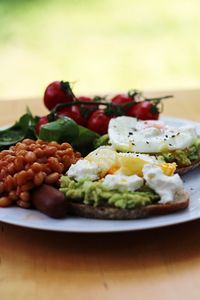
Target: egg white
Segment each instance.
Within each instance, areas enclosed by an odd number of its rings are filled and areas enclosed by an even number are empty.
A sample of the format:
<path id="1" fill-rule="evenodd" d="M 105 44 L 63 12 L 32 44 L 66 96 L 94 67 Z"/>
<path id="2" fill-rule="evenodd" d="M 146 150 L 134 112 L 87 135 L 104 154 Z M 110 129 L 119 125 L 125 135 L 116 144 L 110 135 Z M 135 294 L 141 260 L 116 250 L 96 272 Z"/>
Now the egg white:
<path id="1" fill-rule="evenodd" d="M 130 117 L 122 116 L 110 120 L 108 131 L 109 139 L 112 145 L 116 150 L 125 152 L 130 151 L 130 152 L 151 153 L 160 153 L 166 151 L 170 151 L 180 149 L 184 149 L 192 145 L 197 138 L 197 134 L 196 130 L 194 126 L 190 126 L 174 127 L 166 125 L 159 121 L 138 121 L 134 118 Z"/>

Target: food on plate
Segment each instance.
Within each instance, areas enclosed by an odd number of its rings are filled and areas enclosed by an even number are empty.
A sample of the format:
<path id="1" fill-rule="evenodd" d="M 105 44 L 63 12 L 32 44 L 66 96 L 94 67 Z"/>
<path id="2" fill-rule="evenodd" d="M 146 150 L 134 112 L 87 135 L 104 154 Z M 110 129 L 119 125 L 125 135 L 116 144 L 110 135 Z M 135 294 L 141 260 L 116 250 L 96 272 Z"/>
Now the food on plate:
<path id="1" fill-rule="evenodd" d="M 59 81 L 54 81 L 47 86 L 44 93 L 44 98 L 43 98 L 45 106 L 50 110 L 54 108 L 58 103 L 66 103 L 71 102 L 73 101 L 75 97 L 71 89 L 69 82 Z"/>
<path id="2" fill-rule="evenodd" d="M 4 207 L 15 204 L 23 208 L 27 208 L 31 206 L 30 195 L 30 191 L 44 183 L 55 186 L 59 185 L 59 180 L 62 173 L 66 172 L 67 169 L 80 158 L 80 153 L 74 151 L 71 145 L 67 143 L 58 144 L 56 141 L 48 142 L 40 140 L 34 141 L 30 139 L 26 139 L 21 142 L 18 142 L 15 146 L 11 146 L 8 150 L 4 150 L 0 152 L 0 207 Z"/>
<path id="3" fill-rule="evenodd" d="M 49 110 L 48 115 L 38 116 L 33 116 L 29 109 L 13 126 L 0 131 L 0 206 L 4 207 L 15 204 L 23 208 L 34 207 L 51 217 L 58 218 L 65 217 L 67 213 L 73 213 L 87 217 L 114 219 L 129 219 L 169 213 L 187 208 L 189 203 L 188 195 L 183 188 L 183 184 L 177 172 L 184 173 L 200 164 L 200 140 L 193 126 L 184 126 L 177 128 L 169 126 L 158 120 L 162 109 L 162 100 L 172 96 L 166 96 L 158 98 L 145 98 L 141 92 L 133 89 L 127 93 L 114 95 L 110 97 L 94 97 L 82 96 L 76 97 L 69 82 L 55 81 L 47 86 L 43 97 L 44 104 Z M 82 160 L 81 155 L 86 157 Z"/>
<path id="4" fill-rule="evenodd" d="M 164 162 L 177 164 L 177 172 L 183 173 L 200 164 L 200 139 L 197 134 L 195 126 L 187 125 L 176 127 L 167 125 L 160 121 L 155 120 L 143 121 L 138 121 L 137 119 L 125 116 L 121 116 L 110 121 L 108 131 L 108 141 L 116 151 L 129 152 L 133 152 L 147 154 L 151 156 L 153 155 Z M 106 141 L 106 136 L 103 140 Z"/>
<path id="5" fill-rule="evenodd" d="M 39 118 L 36 116 L 35 118 L 32 114 L 28 108 L 27 112 L 21 116 L 19 120 L 15 122 L 15 124 L 7 128 L 0 130 L 0 150 L 8 149 L 11 146 L 16 144 L 16 143 L 28 138 L 36 140 L 37 136 L 35 130 L 35 126 Z"/>
<path id="6" fill-rule="evenodd" d="M 107 115 L 103 110 L 97 109 L 99 110 L 95 110 L 91 115 L 87 123 L 87 128 L 88 128 L 93 131 L 96 132 L 101 135 L 106 133 L 107 132 L 109 123 L 111 119 L 111 116 Z"/>
<path id="7" fill-rule="evenodd" d="M 143 120 L 152 119 L 158 119 L 161 111 L 163 107 L 162 100 L 168 98 L 172 97 L 171 95 L 162 97 L 152 98 L 145 98 L 141 92 L 136 90 L 130 90 L 129 92 L 122 94 L 118 94 L 111 97 L 107 97 L 93 96 L 95 97 L 82 96 L 76 97 L 72 90 L 69 82 L 55 81 L 48 85 L 45 91 L 43 100 L 46 107 L 51 111 L 47 118 L 50 120 L 55 116 L 66 116 L 71 118 L 78 124 L 92 130 L 101 135 L 107 133 L 109 120 L 114 117 L 121 115 L 126 115 L 138 118 Z"/>
<path id="8" fill-rule="evenodd" d="M 45 184 L 40 185 L 42 186 L 37 187 L 33 190 L 31 191 L 30 196 L 30 200 L 33 206 L 34 207 L 41 212 L 49 216 L 49 217 L 58 218 L 62 218 L 66 216 L 67 212 L 67 202 L 64 196 L 64 194 L 57 189 L 52 186 Z"/>
<path id="9" fill-rule="evenodd" d="M 113 118 L 123 115 L 127 115 L 141 119 L 158 119 L 162 108 L 162 100 L 173 96 L 167 96 L 156 98 L 145 98 L 142 93 L 136 90 L 132 90 L 124 94 L 120 94 L 109 97 L 93 96 L 95 97 L 82 96 L 76 97 L 69 82 L 59 81 L 54 81 L 47 86 L 44 93 L 43 101 L 45 106 L 50 110 L 47 115 L 39 116 L 34 116 L 29 109 L 20 118 L 14 125 L 3 130 L 0 130 L 0 150 L 8 149 L 11 146 L 27 138 L 35 140 L 42 139 L 49 141 L 54 140 L 60 143 L 67 142 L 71 144 L 78 151 L 85 155 L 94 149 L 94 145 L 100 136 L 107 133 L 109 121 Z"/>
<path id="10" fill-rule="evenodd" d="M 183 183 L 178 174 L 174 174 L 176 167 L 175 163 L 165 163 L 153 156 L 149 156 L 144 154 L 128 153 L 117 152 L 110 145 L 96 149 L 83 159 L 81 159 L 76 163 L 71 165 L 66 175 L 63 175 L 60 180 L 61 184 L 60 191 L 64 193 L 68 203 L 68 207 L 69 211 L 84 217 L 102 218 L 109 219 L 131 219 L 174 212 L 187 208 L 189 203 L 188 196 L 184 190 Z"/>
<path id="11" fill-rule="evenodd" d="M 28 138 L 30 139 L 37 140 L 38 138 L 47 141 L 55 141 L 59 143 L 67 142 L 71 144 L 77 151 L 82 152 L 82 154 L 90 152 L 93 148 L 94 141 L 100 137 L 96 132 L 92 131 L 85 127 L 78 125 L 74 120 L 70 118 L 65 116 L 55 117 L 54 115 L 47 118 L 46 116 L 38 117 L 36 116 L 34 117 L 29 110 L 12 126 L 7 128 L 0 131 L 0 150 L 8 149 L 11 146 L 16 144 L 16 143 Z"/>
<path id="12" fill-rule="evenodd" d="M 94 140 L 95 141 L 99 136 L 96 132 L 89 130 L 89 129 L 82 126 L 78 125 L 71 119 L 67 117 L 57 118 L 56 120 L 42 126 L 39 134 L 39 138 L 46 141 L 55 141 L 60 143 L 68 141 L 76 150 L 81 151 L 82 154 L 89 152 L 93 147 Z"/>

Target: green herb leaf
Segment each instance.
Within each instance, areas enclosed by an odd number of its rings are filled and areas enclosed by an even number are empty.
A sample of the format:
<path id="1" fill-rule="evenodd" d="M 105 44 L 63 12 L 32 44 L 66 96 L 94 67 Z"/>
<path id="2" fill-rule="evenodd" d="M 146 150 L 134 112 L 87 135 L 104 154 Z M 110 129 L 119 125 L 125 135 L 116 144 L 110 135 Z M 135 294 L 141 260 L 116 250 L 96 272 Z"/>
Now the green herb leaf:
<path id="1" fill-rule="evenodd" d="M 39 134 L 39 138 L 46 141 L 55 141 L 60 143 L 64 142 L 68 142 L 70 143 L 75 140 L 76 140 L 79 134 L 79 129 L 77 124 L 71 118 L 65 117 L 61 117 L 63 118 L 59 118 L 55 121 L 46 124 L 42 126 Z"/>
<path id="2" fill-rule="evenodd" d="M 8 148 L 12 145 L 16 144 L 16 143 L 21 141 L 25 138 L 37 139 L 36 138 L 35 129 L 35 125 L 38 119 L 38 117 L 33 117 L 29 109 L 27 109 L 27 113 L 21 116 L 19 120 L 13 125 L 10 127 L 0 131 L 0 150 L 2 150 Z"/>
<path id="3" fill-rule="evenodd" d="M 93 147 L 94 141 L 100 137 L 96 132 L 89 130 L 89 129 L 79 125 L 78 127 L 79 129 L 79 133 L 77 139 L 74 139 L 73 143 L 72 141 L 72 146 L 76 149 L 82 153 L 82 155 L 85 155 L 92 150 L 93 150 Z"/>

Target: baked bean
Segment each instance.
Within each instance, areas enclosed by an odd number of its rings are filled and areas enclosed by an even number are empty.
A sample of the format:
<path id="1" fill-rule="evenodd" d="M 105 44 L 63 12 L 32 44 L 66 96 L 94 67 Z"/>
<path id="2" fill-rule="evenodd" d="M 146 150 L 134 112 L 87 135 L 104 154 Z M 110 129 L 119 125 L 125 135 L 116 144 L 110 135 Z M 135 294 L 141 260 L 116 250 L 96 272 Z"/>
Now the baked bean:
<path id="1" fill-rule="evenodd" d="M 43 172 L 38 172 L 40 173 L 35 174 L 33 181 L 36 186 L 38 186 L 42 184 L 46 176 L 47 175 Z"/>
<path id="2" fill-rule="evenodd" d="M 40 148 L 36 148 L 34 151 L 34 152 L 37 157 L 38 158 L 42 158 L 44 154 L 42 149 Z"/>
<path id="3" fill-rule="evenodd" d="M 17 152 L 21 150 L 26 150 L 26 145 L 22 143 L 17 143 L 16 146 L 16 150 Z"/>
<path id="4" fill-rule="evenodd" d="M 69 148 L 65 150 L 65 154 L 69 155 L 67 156 L 72 156 L 74 153 L 72 148 Z"/>
<path id="5" fill-rule="evenodd" d="M 5 150 L 1 151 L 1 157 L 4 157 L 8 155 L 15 155 L 15 152 L 11 150 Z"/>
<path id="6" fill-rule="evenodd" d="M 69 143 L 62 143 L 60 146 L 61 151 L 62 150 L 65 150 L 72 147 L 71 146 Z"/>
<path id="7" fill-rule="evenodd" d="M 14 165 L 16 169 L 16 171 L 20 171 L 24 169 L 25 163 L 24 157 L 22 156 L 18 156 L 15 158 Z"/>
<path id="8" fill-rule="evenodd" d="M 5 162 L 2 158 L 0 161 L 0 169 L 1 169 L 7 165 L 6 160 Z"/>
<path id="9" fill-rule="evenodd" d="M 34 162 L 31 167 L 31 170 L 32 168 L 33 172 L 37 172 L 35 173 L 42 171 L 42 165 L 40 163 L 36 162 Z"/>
<path id="10" fill-rule="evenodd" d="M 33 178 L 35 174 L 31 168 L 30 167 L 27 171 L 27 178 L 26 176 L 27 181 L 33 179 Z"/>
<path id="11" fill-rule="evenodd" d="M 17 181 L 18 173 L 15 173 L 13 176 L 14 185 L 17 186 Z"/>
<path id="12" fill-rule="evenodd" d="M 53 141 L 49 143 L 49 146 L 55 146 L 53 147 L 59 148 L 59 146 L 60 146 L 57 142 Z"/>
<path id="13" fill-rule="evenodd" d="M 25 156 L 27 152 L 27 150 L 19 150 L 21 151 L 17 152 L 17 156 L 20 156 L 25 157 Z"/>
<path id="14" fill-rule="evenodd" d="M 57 150 L 58 149 L 54 146 L 46 146 L 44 150 L 44 155 L 48 157 L 51 156 L 53 156 Z"/>
<path id="15" fill-rule="evenodd" d="M 36 142 L 36 144 L 43 145 L 49 144 L 48 143 L 48 142 L 38 139 Z"/>
<path id="16" fill-rule="evenodd" d="M 60 162 L 62 161 L 62 157 L 56 153 L 54 157 Z"/>
<path id="17" fill-rule="evenodd" d="M 57 183 L 60 177 L 60 173 L 56 172 L 52 173 L 50 175 L 46 176 L 45 181 L 45 183 L 50 185 L 53 184 Z"/>
<path id="18" fill-rule="evenodd" d="M 32 189 L 33 187 L 34 189 L 34 183 L 31 181 L 30 181 L 25 184 L 21 186 L 21 191 L 24 191 L 22 192 L 27 191 L 28 191 Z"/>
<path id="19" fill-rule="evenodd" d="M 35 162 L 36 160 L 36 154 L 33 152 L 32 151 L 28 151 L 25 156 L 25 158 L 26 162 L 31 163 Z"/>
<path id="20" fill-rule="evenodd" d="M 7 176 L 8 172 L 6 168 L 5 167 L 1 169 L 0 174 L 0 180 L 1 180 Z"/>
<path id="21" fill-rule="evenodd" d="M 33 151 L 39 146 L 37 145 L 33 143 L 34 144 L 29 145 L 28 148 L 29 151 Z"/>
<path id="22" fill-rule="evenodd" d="M 14 184 L 13 179 L 11 175 L 8 175 L 5 179 L 3 185 L 4 183 L 4 190 L 9 192 L 14 188 Z"/>
<path id="23" fill-rule="evenodd" d="M 6 207 L 11 205 L 12 201 L 9 197 L 5 196 L 1 197 L 0 198 L 0 207 Z"/>
<path id="24" fill-rule="evenodd" d="M 64 155 L 66 156 L 63 156 L 63 162 L 65 169 L 69 168 L 69 167 L 71 164 L 72 163 L 69 156 L 68 155 Z"/>
<path id="25" fill-rule="evenodd" d="M 26 183 L 27 177 L 27 171 L 21 170 L 23 171 L 20 171 L 17 175 L 16 180 L 17 178 L 17 184 L 20 186 Z"/>
<path id="26" fill-rule="evenodd" d="M 60 168 L 60 172 L 58 173 L 63 173 L 65 168 L 64 169 L 64 164 L 63 163 L 59 163 Z"/>
<path id="27" fill-rule="evenodd" d="M 5 159 L 6 162 L 9 163 L 14 161 L 15 160 L 15 156 L 11 155 L 7 155 Z"/>
<path id="28" fill-rule="evenodd" d="M 50 167 L 53 171 L 61 173 L 61 167 L 60 167 L 58 159 L 54 157 L 50 157 L 48 160 L 49 165 Z"/>
<path id="29" fill-rule="evenodd" d="M 38 158 L 37 161 L 38 163 L 43 164 L 47 163 L 48 159 L 45 157 L 40 157 L 42 158 Z"/>
<path id="30" fill-rule="evenodd" d="M 24 167 L 25 171 L 27 171 L 31 168 L 32 164 L 33 163 L 26 163 L 25 165 L 25 169 Z"/>
<path id="31" fill-rule="evenodd" d="M 13 162 L 12 162 L 8 164 L 7 168 L 8 172 L 10 175 L 14 175 L 16 171 L 16 170 L 15 166 Z"/>
<path id="32" fill-rule="evenodd" d="M 47 175 L 52 173 L 52 170 L 48 164 L 41 164 L 42 170 L 42 171 L 46 173 Z"/>
<path id="33" fill-rule="evenodd" d="M 10 191 L 9 194 L 8 194 L 10 199 L 13 200 L 13 201 L 18 199 L 18 197 L 16 191 Z"/>
<path id="34" fill-rule="evenodd" d="M 29 139 L 24 139 L 22 142 L 22 144 L 29 145 L 33 144 L 33 140 Z"/>
<path id="35" fill-rule="evenodd" d="M 19 196 L 22 201 L 27 202 L 30 200 L 30 194 L 26 191 L 22 192 L 21 192 Z"/>
<path id="36" fill-rule="evenodd" d="M 8 206 L 15 202 L 19 207 L 27 208 L 31 206 L 30 192 L 38 186 L 41 186 L 44 182 L 48 184 L 57 186 L 61 175 L 71 164 L 76 162 L 81 157 L 79 152 L 74 153 L 71 145 L 67 143 L 59 144 L 56 142 L 45 142 L 41 140 L 33 141 L 29 139 L 25 139 L 24 141 L 18 143 L 14 146 L 11 146 L 9 150 L 0 151 L 0 206 Z"/>
<path id="37" fill-rule="evenodd" d="M 67 152 L 66 148 L 65 150 L 59 150 L 57 151 L 57 155 L 61 157 L 66 154 L 66 150 Z"/>

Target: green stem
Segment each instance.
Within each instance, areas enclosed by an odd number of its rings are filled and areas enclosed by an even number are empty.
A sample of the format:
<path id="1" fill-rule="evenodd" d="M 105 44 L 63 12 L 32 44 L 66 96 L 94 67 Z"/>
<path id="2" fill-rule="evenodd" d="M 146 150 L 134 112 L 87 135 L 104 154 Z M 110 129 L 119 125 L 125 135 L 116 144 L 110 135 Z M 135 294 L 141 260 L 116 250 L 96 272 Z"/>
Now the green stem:
<path id="1" fill-rule="evenodd" d="M 166 96 L 160 97 L 150 98 L 146 98 L 145 101 L 159 101 L 170 98 L 173 98 L 173 95 L 168 95 Z"/>
<path id="2" fill-rule="evenodd" d="M 103 105 L 108 106 L 111 104 L 108 102 L 102 102 L 84 101 L 74 100 L 76 101 L 65 103 L 60 103 L 55 106 L 52 110 L 51 113 L 55 113 L 60 109 L 65 107 L 69 107 L 73 105 L 82 105 L 80 104 L 89 105 L 94 105 L 92 106 L 97 105 L 95 106 Z"/>
<path id="3" fill-rule="evenodd" d="M 105 101 L 82 101 L 77 99 L 73 94 L 75 101 L 70 102 L 66 103 L 60 103 L 58 104 L 53 108 L 48 116 L 49 119 L 54 118 L 54 116 L 57 112 L 60 109 L 74 105 L 82 105 L 97 106 L 97 108 L 101 105 L 109 107 L 118 108 L 122 109 L 120 110 L 125 110 L 135 104 L 139 103 L 134 100 L 120 105 L 111 102 Z M 168 95 L 166 96 L 154 98 L 144 98 L 144 101 L 154 101 L 156 105 L 160 103 L 161 100 L 173 97 L 173 95 Z"/>

